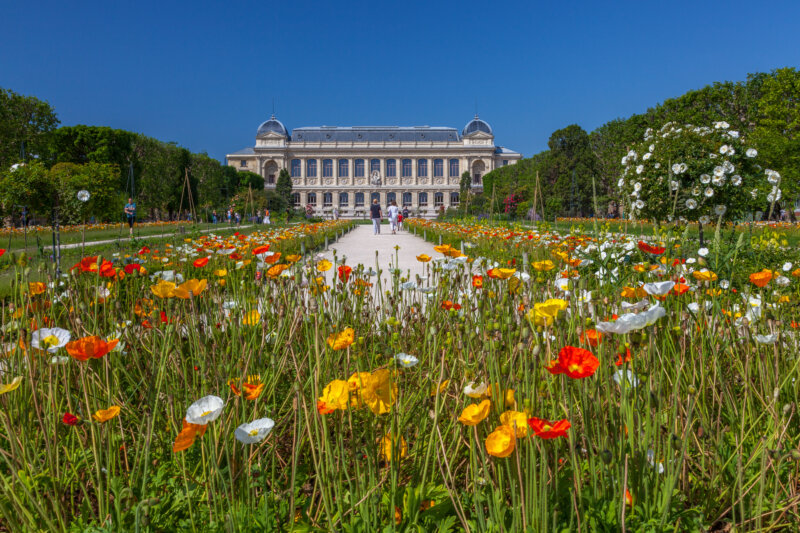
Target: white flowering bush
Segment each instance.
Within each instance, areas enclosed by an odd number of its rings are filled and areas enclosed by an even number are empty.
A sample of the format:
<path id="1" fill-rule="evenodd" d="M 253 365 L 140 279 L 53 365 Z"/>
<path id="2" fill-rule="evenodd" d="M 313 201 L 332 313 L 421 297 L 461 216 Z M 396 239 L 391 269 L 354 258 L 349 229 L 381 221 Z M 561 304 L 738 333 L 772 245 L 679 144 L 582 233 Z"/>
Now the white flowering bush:
<path id="1" fill-rule="evenodd" d="M 623 172 L 618 184 L 624 204 L 635 218 L 645 218 L 657 221 L 697 221 L 704 224 L 721 219 L 736 220 L 781 199 L 780 176 L 777 172 L 760 167 L 757 163 L 757 150 L 747 146 L 739 132 L 731 130 L 727 122 L 716 122 L 712 127 L 682 126 L 669 122 L 658 131 L 648 128 L 641 143 L 633 147 L 622 159 Z"/>

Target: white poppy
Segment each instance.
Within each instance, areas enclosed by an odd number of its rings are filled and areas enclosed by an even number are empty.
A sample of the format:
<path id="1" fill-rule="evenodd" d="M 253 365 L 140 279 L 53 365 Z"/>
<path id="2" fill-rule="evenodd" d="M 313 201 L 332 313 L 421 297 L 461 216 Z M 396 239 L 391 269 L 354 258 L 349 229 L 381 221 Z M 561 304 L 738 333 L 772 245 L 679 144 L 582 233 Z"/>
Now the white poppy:
<path id="1" fill-rule="evenodd" d="M 665 281 L 663 282 L 647 283 L 643 285 L 643 289 L 649 294 L 653 296 L 662 296 L 668 294 L 673 288 L 676 282 L 670 281 Z"/>
<path id="2" fill-rule="evenodd" d="M 245 444 L 253 444 L 259 442 L 268 436 L 275 424 L 273 420 L 269 418 L 262 418 L 241 425 L 236 428 L 234 434 L 239 441 Z"/>
<path id="3" fill-rule="evenodd" d="M 617 385 L 622 386 L 622 382 L 625 382 L 629 387 L 635 388 L 638 386 L 639 382 L 638 378 L 635 375 L 632 370 L 629 369 L 625 370 L 618 370 L 614 373 L 613 378 L 614 381 Z"/>
<path id="4" fill-rule="evenodd" d="M 216 420 L 221 414 L 224 406 L 224 401 L 216 396 L 210 395 L 202 398 L 191 404 L 187 410 L 185 418 L 188 423 L 194 424 L 205 425 L 212 421 Z"/>
<path id="5" fill-rule="evenodd" d="M 687 307 L 692 313 L 697 314 L 699 311 L 699 304 L 696 302 L 692 302 L 687 305 Z"/>
<path id="6" fill-rule="evenodd" d="M 746 150 L 746 156 L 750 158 L 752 158 L 756 157 L 758 153 L 756 149 L 752 148 L 750 148 Z"/>
<path id="7" fill-rule="evenodd" d="M 792 269 L 793 263 L 791 262 L 787 262 L 783 264 L 782 269 L 784 272 L 788 272 Z"/>
<path id="8" fill-rule="evenodd" d="M 412 355 L 404 353 L 398 353 L 395 357 L 398 363 L 404 368 L 409 368 L 415 366 L 419 362 L 418 358 Z"/>
<path id="9" fill-rule="evenodd" d="M 478 398 L 484 395 L 488 389 L 487 384 L 483 382 L 477 385 L 476 386 L 474 382 L 470 382 L 463 390 L 464 394 L 472 398 Z"/>
<path id="10" fill-rule="evenodd" d="M 769 335 L 754 335 L 754 339 L 761 344 L 774 344 L 777 340 L 778 336 L 777 332 Z"/>
<path id="11" fill-rule="evenodd" d="M 702 257 L 708 257 L 706 256 L 710 253 L 709 252 L 708 248 L 704 247 L 698 250 L 698 255 L 700 255 Z"/>
<path id="12" fill-rule="evenodd" d="M 63 328 L 41 328 L 33 332 L 31 336 L 31 346 L 36 349 L 45 350 L 49 353 L 54 353 L 65 346 L 71 340 L 71 333 Z"/>

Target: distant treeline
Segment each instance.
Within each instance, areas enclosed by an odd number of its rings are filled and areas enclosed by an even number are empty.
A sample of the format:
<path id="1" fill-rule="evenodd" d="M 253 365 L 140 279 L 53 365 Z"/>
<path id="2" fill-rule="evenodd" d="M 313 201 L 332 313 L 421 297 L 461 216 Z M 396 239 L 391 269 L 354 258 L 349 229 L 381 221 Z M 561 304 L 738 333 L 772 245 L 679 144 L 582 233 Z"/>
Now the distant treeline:
<path id="1" fill-rule="evenodd" d="M 555 216 L 585 216 L 595 213 L 594 197 L 596 197 L 598 214 L 604 216 L 609 213 L 609 207 L 620 203 L 616 185 L 622 171 L 621 160 L 633 144 L 641 141 L 648 126 L 657 129 L 668 122 L 706 126 L 718 121 L 725 121 L 758 149 L 760 160 L 783 176 L 784 197 L 790 201 L 797 197 L 800 172 L 800 73 L 794 68 L 782 68 L 771 72 L 748 75 L 747 80 L 739 82 L 719 82 L 665 101 L 641 114 L 613 120 L 588 133 L 578 125 L 570 125 L 553 133 L 548 142 L 549 149 L 512 165 L 499 168 L 485 175 L 483 197 L 473 197 L 471 212 L 496 212 L 513 211 L 512 216 L 526 216 L 536 198 L 536 206 L 543 205 L 544 216 L 549 219 Z M 538 193 L 536 183 L 537 172 L 539 179 Z"/>
<path id="2" fill-rule="evenodd" d="M 13 182 L 12 175 L 29 167 L 26 174 L 48 172 L 50 181 L 61 183 L 103 180 L 104 203 L 97 202 L 88 215 L 106 219 L 119 215 L 128 196 L 136 196 L 140 217 L 167 219 L 176 216 L 179 208 L 188 209 L 188 192 L 185 186 L 187 173 L 194 204 L 198 210 L 225 209 L 238 196 L 240 203 L 249 187 L 258 192 L 264 189 L 263 177 L 251 172 L 240 172 L 202 153 L 193 153 L 173 142 L 165 142 L 137 133 L 100 126 L 79 126 L 60 127 L 55 111 L 49 104 L 31 96 L 25 96 L 0 88 L 0 181 L 7 179 Z M 18 217 L 22 206 L 0 205 L 0 213 L 6 217 Z M 11 201 L 4 201 L 0 193 L 0 203 L 8 205 Z M 58 180 L 66 173 L 68 181 Z"/>

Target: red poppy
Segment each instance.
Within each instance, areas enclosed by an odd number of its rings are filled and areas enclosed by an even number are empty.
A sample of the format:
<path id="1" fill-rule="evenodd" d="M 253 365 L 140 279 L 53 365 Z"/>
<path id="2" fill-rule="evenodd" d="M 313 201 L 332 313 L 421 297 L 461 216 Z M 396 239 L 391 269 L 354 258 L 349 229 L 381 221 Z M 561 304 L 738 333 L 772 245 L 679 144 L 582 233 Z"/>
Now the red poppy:
<path id="1" fill-rule="evenodd" d="M 638 241 L 638 247 L 642 252 L 658 255 L 663 254 L 667 248 L 658 246 L 653 246 L 643 241 Z"/>
<path id="2" fill-rule="evenodd" d="M 589 351 L 585 349 L 571 346 L 566 346 L 560 350 L 558 360 L 551 361 L 550 365 L 545 368 L 553 375 L 564 374 L 573 379 L 580 379 L 592 376 L 600 364 L 598 359 Z"/>
<path id="3" fill-rule="evenodd" d="M 672 265 L 673 267 L 681 264 L 685 264 L 685 259 L 676 258 L 673 262 Z"/>
<path id="4" fill-rule="evenodd" d="M 270 246 L 268 243 L 267 245 L 263 245 L 255 248 L 251 251 L 253 255 L 258 255 L 266 252 L 269 251 Z"/>
<path id="5" fill-rule="evenodd" d="M 237 252 L 233 252 L 235 253 L 231 253 L 229 257 L 234 260 L 238 261 L 242 259 L 242 255 Z"/>
<path id="6" fill-rule="evenodd" d="M 164 311 L 160 311 L 160 322 L 164 324 L 168 324 L 171 322 Z"/>
<path id="7" fill-rule="evenodd" d="M 70 356 L 80 361 L 86 361 L 91 358 L 100 359 L 114 349 L 118 343 L 118 339 L 107 342 L 99 336 L 90 336 L 68 342 L 65 347 Z"/>
<path id="8" fill-rule="evenodd" d="M 113 277 L 116 275 L 116 271 L 114 267 L 112 262 L 104 259 L 99 267 L 99 275 L 106 277 Z"/>
<path id="9" fill-rule="evenodd" d="M 143 246 L 138 252 L 138 255 L 142 255 L 150 253 L 151 251 L 147 246 Z"/>
<path id="10" fill-rule="evenodd" d="M 566 418 L 555 422 L 550 422 L 544 419 L 533 417 L 528 420 L 528 424 L 534 433 L 535 436 L 545 439 L 551 439 L 559 437 L 566 436 L 567 430 L 572 426 Z"/>
<path id="11" fill-rule="evenodd" d="M 142 321 L 142 327 L 146 329 L 152 329 L 152 325 L 149 320 L 146 319 Z"/>
<path id="12" fill-rule="evenodd" d="M 6 253 L 6 249 L 4 249 L 0 248 L 0 257 L 1 257 Z"/>
<path id="13" fill-rule="evenodd" d="M 620 353 L 621 354 L 617 354 L 617 360 L 615 361 L 615 365 L 617 366 L 621 366 L 625 363 L 631 361 L 632 356 L 630 350 L 626 347 L 626 352 L 624 356 Z"/>
<path id="14" fill-rule="evenodd" d="M 136 263 L 130 263 L 124 267 L 124 271 L 128 274 L 132 274 L 135 271 L 141 271 L 141 265 Z"/>
<path id="15" fill-rule="evenodd" d="M 481 289 L 483 286 L 483 276 L 478 275 L 474 275 L 472 278 L 472 283 L 473 287 L 477 289 Z"/>
<path id="16" fill-rule="evenodd" d="M 206 266 L 209 262 L 209 258 L 207 257 L 197 258 L 193 263 L 193 266 L 197 268 L 201 268 Z"/>
<path id="17" fill-rule="evenodd" d="M 442 302 L 442 306 L 441 304 L 442 309 L 449 310 L 453 309 L 455 310 L 459 310 L 463 307 L 460 304 L 452 302 L 453 301 L 447 300 Z"/>
<path id="18" fill-rule="evenodd" d="M 580 338 L 581 342 L 590 344 L 592 347 L 596 347 L 602 343 L 603 334 L 595 329 L 589 329 L 581 333 Z"/>
<path id="19" fill-rule="evenodd" d="M 79 268 L 81 272 L 96 272 L 98 269 L 97 261 L 98 257 L 96 256 L 84 257 L 69 270 L 73 270 Z"/>
<path id="20" fill-rule="evenodd" d="M 65 425 L 72 426 L 73 426 L 77 425 L 80 420 L 79 417 L 76 416 L 68 412 L 64 412 L 66 413 L 63 416 L 62 421 Z"/>
<path id="21" fill-rule="evenodd" d="M 338 267 L 338 277 L 342 283 L 346 283 L 349 279 L 352 270 L 351 266 L 343 265 Z"/>

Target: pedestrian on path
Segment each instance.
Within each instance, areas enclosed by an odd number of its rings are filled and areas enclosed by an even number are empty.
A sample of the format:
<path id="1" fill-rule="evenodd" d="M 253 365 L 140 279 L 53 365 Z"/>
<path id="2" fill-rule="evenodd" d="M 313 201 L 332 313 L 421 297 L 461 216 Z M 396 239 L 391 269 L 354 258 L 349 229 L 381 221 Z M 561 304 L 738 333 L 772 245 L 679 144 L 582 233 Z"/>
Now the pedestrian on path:
<path id="1" fill-rule="evenodd" d="M 129 233 L 130 237 L 133 237 L 133 227 L 135 223 L 136 215 L 136 203 L 129 196 L 127 203 L 124 208 L 124 212 L 126 216 L 129 227 Z"/>
<path id="2" fill-rule="evenodd" d="M 268 224 L 267 225 L 271 224 L 270 217 L 270 211 L 267 209 L 265 209 L 264 216 L 264 224 Z"/>
<path id="3" fill-rule="evenodd" d="M 370 207 L 371 217 L 373 224 L 374 235 L 379 235 L 382 216 L 382 212 L 379 204 L 377 199 L 373 199 L 373 203 Z"/>
<path id="4" fill-rule="evenodd" d="M 392 229 L 392 234 L 396 234 L 398 223 L 399 208 L 397 206 L 395 201 L 392 201 L 390 205 L 387 210 L 390 223 L 391 231 Z"/>

